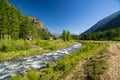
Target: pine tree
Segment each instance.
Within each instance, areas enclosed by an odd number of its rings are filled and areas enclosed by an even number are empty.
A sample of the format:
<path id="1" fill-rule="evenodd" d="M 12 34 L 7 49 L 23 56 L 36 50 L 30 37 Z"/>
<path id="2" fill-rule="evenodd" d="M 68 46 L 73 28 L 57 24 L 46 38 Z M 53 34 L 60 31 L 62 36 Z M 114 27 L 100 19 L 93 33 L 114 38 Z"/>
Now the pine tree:
<path id="1" fill-rule="evenodd" d="M 11 37 L 16 39 L 17 37 L 18 39 L 19 29 L 19 21 L 18 14 L 13 5 L 11 5 L 11 7 L 10 11 L 11 9 L 10 14 L 11 14 L 9 18 L 10 26 L 10 30 L 11 28 L 10 33 Z"/>
<path id="2" fill-rule="evenodd" d="M 8 33 L 8 28 L 9 24 L 8 23 L 7 14 L 8 10 L 10 7 L 8 4 L 7 0 L 0 0 L 0 35 L 1 39 L 5 37 L 3 36 Z"/>
<path id="3" fill-rule="evenodd" d="M 67 34 L 66 30 L 63 30 L 62 35 L 63 40 L 66 41 L 67 39 Z"/>
<path id="4" fill-rule="evenodd" d="M 28 37 L 28 36 L 32 36 L 30 35 L 29 35 L 31 31 L 32 27 L 32 23 L 29 18 L 30 17 L 24 16 L 23 20 L 21 24 L 20 29 L 19 37 L 24 39 Z"/>
<path id="5" fill-rule="evenodd" d="M 71 37 L 70 33 L 71 32 L 67 31 L 67 41 L 70 41 Z"/>

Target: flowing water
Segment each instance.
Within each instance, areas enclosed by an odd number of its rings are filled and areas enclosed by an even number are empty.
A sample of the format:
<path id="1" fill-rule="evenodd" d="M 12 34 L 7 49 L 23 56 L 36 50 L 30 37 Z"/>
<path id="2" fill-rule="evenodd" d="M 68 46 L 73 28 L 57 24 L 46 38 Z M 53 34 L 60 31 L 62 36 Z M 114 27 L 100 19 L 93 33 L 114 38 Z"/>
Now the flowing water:
<path id="1" fill-rule="evenodd" d="M 64 49 L 63 49 L 48 53 L 46 53 L 38 55 L 28 57 L 24 58 L 17 59 L 9 61 L 5 61 L 0 63 L 0 80 L 10 80 L 8 79 L 12 76 L 14 76 L 18 74 L 25 74 L 29 69 L 34 68 L 41 70 L 39 69 L 46 67 L 46 64 L 49 63 L 54 63 L 59 60 L 63 58 L 65 54 L 70 55 L 74 52 L 80 49 L 82 45 L 79 43 L 77 43 L 72 46 Z"/>

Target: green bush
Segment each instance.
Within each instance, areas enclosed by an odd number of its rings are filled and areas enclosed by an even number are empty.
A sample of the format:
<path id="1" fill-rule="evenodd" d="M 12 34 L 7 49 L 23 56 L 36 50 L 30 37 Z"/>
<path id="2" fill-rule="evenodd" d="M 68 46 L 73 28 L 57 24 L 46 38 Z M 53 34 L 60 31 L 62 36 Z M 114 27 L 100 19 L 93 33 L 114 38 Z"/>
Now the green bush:
<path id="1" fill-rule="evenodd" d="M 28 80 L 39 80 L 39 74 L 37 70 L 33 69 L 31 70 L 29 70 L 27 74 L 27 76 Z"/>
<path id="2" fill-rule="evenodd" d="M 22 40 L 13 41 L 9 41 L 5 40 L 6 41 L 1 41 L 0 44 L 1 42 L 0 47 L 0 51 L 3 52 L 17 51 L 20 50 L 27 50 L 31 48 L 31 42 Z"/>
<path id="3" fill-rule="evenodd" d="M 13 49 L 12 45 L 9 43 L 4 43 L 1 45 L 1 49 L 0 49 L 2 52 L 6 52 L 14 50 Z"/>
<path id="4" fill-rule="evenodd" d="M 28 79 L 20 75 L 19 76 L 15 76 L 10 79 L 11 80 L 28 80 Z"/>

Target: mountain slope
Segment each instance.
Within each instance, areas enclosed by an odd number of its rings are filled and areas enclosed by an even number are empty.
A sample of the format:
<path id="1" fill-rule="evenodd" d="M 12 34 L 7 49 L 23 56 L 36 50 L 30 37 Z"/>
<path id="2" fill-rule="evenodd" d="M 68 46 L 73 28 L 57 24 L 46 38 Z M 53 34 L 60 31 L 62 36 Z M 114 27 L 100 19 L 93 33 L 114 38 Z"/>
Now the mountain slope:
<path id="1" fill-rule="evenodd" d="M 120 26 L 120 14 L 114 18 L 110 21 L 104 25 L 103 25 L 95 30 L 95 32 L 108 30 L 110 29 L 119 28 Z"/>
<path id="2" fill-rule="evenodd" d="M 99 22 L 103 22 L 106 24 L 100 24 L 100 26 L 99 23 L 95 25 L 99 25 L 99 26 L 94 26 L 90 28 L 92 29 L 87 30 L 87 31 L 80 35 L 80 39 L 85 40 L 120 40 L 120 34 L 119 36 L 120 32 L 120 11 L 108 17 L 107 18 L 109 19 L 106 19 L 106 18 L 100 21 Z M 112 16 L 112 18 L 110 17 Z M 108 21 L 105 21 L 106 20 Z"/>
<path id="3" fill-rule="evenodd" d="M 13 4 L 11 4 L 7 1 L 9 0 L 0 0 L 0 36 L 1 34 L 0 39 L 5 39 L 5 36 L 7 36 L 6 40 L 7 39 L 37 39 L 35 38 L 40 39 L 40 38 L 42 39 L 46 39 L 46 36 L 48 39 L 51 35 L 52 36 L 43 23 L 44 22 L 42 22 L 38 19 L 37 18 L 26 15 L 24 15 L 21 13 L 21 9 L 20 8 L 16 9 Z"/>
<path id="4" fill-rule="evenodd" d="M 103 19 L 98 22 L 93 26 L 89 29 L 81 34 L 82 36 L 82 34 L 86 34 L 92 32 L 93 32 L 100 27 L 106 24 L 112 20 L 112 19 L 116 18 L 116 15 L 117 17 L 120 13 L 120 11 L 117 12 Z"/>
<path id="5" fill-rule="evenodd" d="M 42 30 L 48 32 L 48 31 L 46 27 L 42 21 L 34 17 L 30 16 L 29 15 L 30 20 L 31 20 L 33 25 L 35 26 L 40 30 Z"/>
<path id="6" fill-rule="evenodd" d="M 36 28 L 37 32 L 37 37 L 41 38 L 42 39 L 49 39 L 50 37 L 54 37 L 48 30 L 47 28 L 42 21 L 35 17 L 31 16 L 29 16 L 29 17 L 34 28 Z"/>

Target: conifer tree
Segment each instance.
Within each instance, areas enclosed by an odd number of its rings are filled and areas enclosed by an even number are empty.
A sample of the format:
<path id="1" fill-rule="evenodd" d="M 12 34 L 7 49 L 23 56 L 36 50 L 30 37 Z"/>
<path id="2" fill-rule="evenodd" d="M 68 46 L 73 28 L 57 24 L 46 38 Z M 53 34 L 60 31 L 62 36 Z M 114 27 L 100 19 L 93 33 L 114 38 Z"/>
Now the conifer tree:
<path id="1" fill-rule="evenodd" d="M 66 30 L 63 30 L 62 35 L 63 40 L 66 41 L 67 39 L 67 34 Z"/>
<path id="2" fill-rule="evenodd" d="M 70 41 L 71 37 L 70 33 L 71 32 L 67 31 L 67 41 Z"/>
<path id="3" fill-rule="evenodd" d="M 0 0 L 0 37 L 3 38 L 4 38 L 4 35 L 7 34 L 8 30 L 7 29 L 9 25 L 8 24 L 7 15 L 6 14 L 8 10 L 9 6 L 7 0 Z"/>
<path id="4" fill-rule="evenodd" d="M 19 37 L 24 39 L 30 35 L 27 34 L 30 34 L 32 27 L 32 23 L 29 18 L 30 17 L 25 16 L 24 17 L 21 24 L 20 29 Z"/>
<path id="5" fill-rule="evenodd" d="M 16 38 L 18 38 L 19 30 L 19 19 L 17 13 L 17 12 L 14 7 L 15 6 L 11 5 L 11 12 L 10 10 L 11 14 L 10 12 L 11 16 L 9 17 L 10 25 L 11 30 L 10 31 L 11 37 Z"/>

